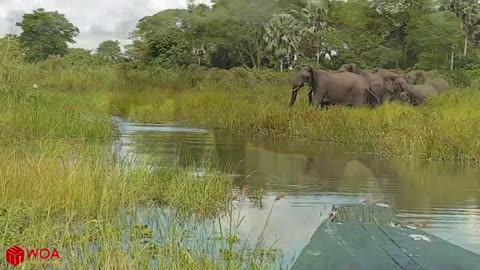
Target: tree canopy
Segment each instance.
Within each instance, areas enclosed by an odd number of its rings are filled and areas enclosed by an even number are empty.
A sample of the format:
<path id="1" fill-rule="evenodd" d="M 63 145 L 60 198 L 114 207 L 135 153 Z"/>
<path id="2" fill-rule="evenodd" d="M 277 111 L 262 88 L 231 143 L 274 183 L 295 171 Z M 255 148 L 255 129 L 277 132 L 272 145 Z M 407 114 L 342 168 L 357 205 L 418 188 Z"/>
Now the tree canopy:
<path id="1" fill-rule="evenodd" d="M 120 44 L 120 42 L 115 40 L 106 40 L 101 43 L 96 50 L 96 54 L 102 62 L 103 61 L 109 63 L 119 63 L 122 59 L 122 54 Z"/>
<path id="2" fill-rule="evenodd" d="M 193 65 L 229 69 L 235 67 L 282 69 L 287 66 L 291 69 L 294 64 L 310 64 L 329 69 L 337 69 L 340 64 L 355 63 L 364 68 L 408 68 L 416 65 L 430 69 L 442 69 L 463 68 L 480 62 L 480 4 L 475 0 L 281 0 L 212 0 L 211 7 L 188 0 L 188 8 L 164 10 L 140 19 L 130 34 L 131 45 L 126 46 L 126 53 L 122 54 L 119 42 L 110 40 L 104 41 L 93 54 L 103 63 L 116 63 L 125 58 L 141 67 L 157 66 L 164 68 L 185 68 Z M 85 59 L 90 57 L 84 52 L 68 50 L 68 45 L 79 32 L 61 13 L 39 9 L 25 15 L 19 25 L 24 30 L 19 39 L 25 50 L 27 59 L 32 61 L 44 59 L 51 55 L 74 57 Z"/>
<path id="3" fill-rule="evenodd" d="M 170 67 L 196 64 L 210 67 L 229 68 L 236 66 L 255 68 L 277 68 L 282 69 L 284 60 L 288 60 L 291 55 L 298 56 L 300 63 L 314 63 L 321 66 L 334 69 L 343 63 L 354 62 L 363 67 L 405 68 L 410 67 L 419 62 L 420 66 L 438 69 L 447 69 L 451 67 L 452 59 L 455 67 L 460 67 L 467 57 L 475 57 L 478 46 L 476 40 L 479 36 L 480 22 L 476 17 L 479 10 L 476 6 L 465 8 L 465 0 L 351 0 L 347 1 L 311 0 L 213 0 L 211 7 L 190 3 L 188 10 L 166 10 L 140 20 L 132 35 L 135 44 L 130 47 L 128 55 L 146 65 L 154 63 Z M 473 41 L 471 54 L 459 53 L 461 39 Z"/>
<path id="4" fill-rule="evenodd" d="M 32 61 L 45 59 L 52 55 L 64 56 L 68 51 L 68 43 L 75 43 L 74 39 L 79 33 L 79 29 L 69 22 L 65 16 L 55 11 L 46 11 L 43 9 L 38 9 L 33 11 L 33 13 L 23 15 L 23 20 L 17 23 L 16 25 L 22 28 L 23 31 L 20 36 L 20 40 L 26 50 L 26 59 Z"/>

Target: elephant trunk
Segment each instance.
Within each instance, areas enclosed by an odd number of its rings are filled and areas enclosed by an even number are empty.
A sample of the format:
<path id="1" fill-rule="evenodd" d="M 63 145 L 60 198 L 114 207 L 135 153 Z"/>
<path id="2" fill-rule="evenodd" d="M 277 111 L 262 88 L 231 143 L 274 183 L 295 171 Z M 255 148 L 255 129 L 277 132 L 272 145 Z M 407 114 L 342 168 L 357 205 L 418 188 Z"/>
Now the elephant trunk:
<path id="1" fill-rule="evenodd" d="M 295 87 L 297 88 L 293 88 L 291 98 L 289 105 L 289 107 L 292 107 L 294 104 L 296 100 L 299 88 L 300 87 Z"/>

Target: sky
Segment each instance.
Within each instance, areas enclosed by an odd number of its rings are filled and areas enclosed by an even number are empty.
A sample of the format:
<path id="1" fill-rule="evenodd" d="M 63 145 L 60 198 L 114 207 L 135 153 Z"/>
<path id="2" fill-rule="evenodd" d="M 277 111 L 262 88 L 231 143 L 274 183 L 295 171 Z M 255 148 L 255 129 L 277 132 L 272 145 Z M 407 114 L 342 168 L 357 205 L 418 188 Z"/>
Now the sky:
<path id="1" fill-rule="evenodd" d="M 186 8 L 187 4 L 187 0 L 0 0 L 0 37 L 10 33 L 18 34 L 22 30 L 14 26 L 16 22 L 21 21 L 22 17 L 25 12 L 29 13 L 38 8 L 43 8 L 48 11 L 56 10 L 65 15 L 69 21 L 79 28 L 80 33 L 75 39 L 77 43 L 70 46 L 91 49 L 95 49 L 101 41 L 108 39 L 118 40 L 123 44 L 128 44 L 128 34 L 132 31 L 139 19 L 166 9 L 181 8 Z M 208 4 L 209 0 L 201 0 L 197 1 Z"/>

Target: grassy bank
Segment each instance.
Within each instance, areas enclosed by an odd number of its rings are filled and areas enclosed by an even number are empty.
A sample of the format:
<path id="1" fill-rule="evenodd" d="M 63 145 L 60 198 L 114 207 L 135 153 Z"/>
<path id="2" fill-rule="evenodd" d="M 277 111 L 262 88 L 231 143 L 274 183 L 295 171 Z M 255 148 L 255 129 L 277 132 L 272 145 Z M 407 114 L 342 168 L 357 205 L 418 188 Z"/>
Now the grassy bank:
<path id="1" fill-rule="evenodd" d="M 272 253 L 260 248 L 252 250 L 244 248 L 231 228 L 223 228 L 221 235 L 206 221 L 221 215 L 231 214 L 235 191 L 232 177 L 212 171 L 200 180 L 184 170 L 176 168 L 153 170 L 146 165 L 133 166 L 126 161 L 114 158 L 108 153 L 116 131 L 109 118 L 111 114 L 125 108 L 112 106 L 111 101 L 118 91 L 130 89 L 128 77 L 118 80 L 119 70 L 108 68 L 93 71 L 61 68 L 51 62 L 31 65 L 10 59 L 0 62 L 0 184 L 0 245 L 3 251 L 14 244 L 24 248 L 57 248 L 62 259 L 61 263 L 69 268 L 84 268 L 88 266 L 105 269 L 146 269 L 150 266 L 166 269 L 239 269 L 245 266 L 250 269 L 266 269 L 273 265 Z M 211 235 L 202 235 L 201 231 L 210 225 Z M 34 267 L 35 261 L 26 261 L 26 268 Z M 153 90 L 138 81 L 138 87 Z"/>
<path id="2" fill-rule="evenodd" d="M 38 81 L 40 88 L 47 88 L 87 96 L 109 114 L 129 117 L 136 121 L 152 123 L 181 122 L 194 126 L 238 132 L 252 132 L 263 135 L 298 138 L 315 141 L 339 143 L 358 146 L 364 150 L 389 155 L 477 164 L 480 160 L 479 119 L 480 92 L 477 86 L 466 88 L 454 88 L 450 93 L 434 98 L 425 106 L 414 108 L 397 104 L 387 104 L 377 109 L 336 107 L 326 111 L 312 111 L 306 107 L 306 88 L 300 95 L 299 100 L 293 109 L 288 109 L 287 105 L 290 97 L 290 81 L 292 73 L 279 73 L 266 70 L 254 71 L 238 68 L 229 71 L 212 69 L 192 69 L 184 71 L 158 70 L 135 70 L 127 66 L 107 67 L 86 70 L 77 68 L 62 68 L 58 73 L 58 65 L 48 61 L 35 67 L 34 77 L 30 81 Z"/>
<path id="3" fill-rule="evenodd" d="M 366 151 L 372 151 L 387 155 L 405 156 L 426 159 L 446 160 L 467 163 L 478 163 L 480 159 L 480 139 L 477 135 L 480 131 L 479 121 L 480 113 L 476 109 L 480 104 L 480 92 L 473 89 L 464 89 L 449 94 L 431 101 L 426 107 L 414 108 L 397 104 L 390 104 L 374 110 L 365 108 L 356 109 L 341 107 L 333 108 L 327 111 L 314 111 L 306 109 L 303 104 L 292 110 L 286 108 L 286 98 L 272 100 L 268 97 L 257 97 L 240 94 L 229 94 L 209 91 L 185 94 L 168 101 L 158 108 L 159 113 L 170 109 L 172 119 L 184 119 L 191 123 L 205 127 L 250 132 L 272 136 L 283 136 L 301 138 L 313 141 L 341 143 L 348 145 L 362 145 Z M 130 116 L 139 121 L 151 121 L 156 112 L 150 108 L 145 112 L 134 110 Z M 160 115 L 158 120 L 163 122 L 165 115 Z"/>
<path id="4" fill-rule="evenodd" d="M 158 79 L 158 87 L 141 91 L 123 90 L 113 96 L 111 103 L 113 107 L 122 109 L 118 111 L 140 122 L 161 123 L 175 121 L 206 128 L 228 130 L 234 132 L 252 132 L 263 135 L 299 138 L 313 141 L 338 143 L 359 146 L 366 151 L 371 151 L 390 156 L 398 156 L 476 164 L 480 162 L 480 139 L 477 135 L 480 131 L 480 113 L 477 109 L 480 105 L 480 91 L 476 87 L 452 89 L 449 93 L 435 98 L 423 107 L 412 107 L 399 104 L 387 104 L 377 109 L 334 107 L 328 110 L 309 110 L 306 105 L 306 88 L 293 109 L 288 109 L 287 105 L 290 97 L 290 74 L 281 75 L 269 72 L 249 72 L 245 70 L 223 71 L 211 71 L 196 71 L 205 77 L 193 86 L 185 86 L 181 90 L 164 88 L 162 80 Z M 211 77 L 224 78 L 215 80 Z"/>

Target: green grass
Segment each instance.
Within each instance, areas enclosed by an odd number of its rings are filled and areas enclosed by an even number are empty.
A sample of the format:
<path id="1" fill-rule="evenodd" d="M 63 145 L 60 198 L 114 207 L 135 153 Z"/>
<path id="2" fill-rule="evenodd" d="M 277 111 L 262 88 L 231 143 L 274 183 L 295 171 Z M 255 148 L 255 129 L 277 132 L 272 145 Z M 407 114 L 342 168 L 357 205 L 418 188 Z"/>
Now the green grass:
<path id="1" fill-rule="evenodd" d="M 121 103 L 116 108 L 113 101 L 118 99 L 122 93 L 145 87 L 143 99 L 153 90 L 151 78 L 143 79 L 140 71 L 118 79 L 119 70 L 107 68 L 86 71 L 73 68 L 69 69 L 48 62 L 32 65 L 10 59 L 0 63 L 0 200 L 0 247 L 4 250 L 13 245 L 30 248 L 55 247 L 59 250 L 64 267 L 83 269 L 89 267 L 105 269 L 146 269 L 154 263 L 163 269 L 244 269 L 268 269 L 273 267 L 274 252 L 262 247 L 250 249 L 244 247 L 231 227 L 225 227 L 219 232 L 211 225 L 221 214 L 231 218 L 234 202 L 238 199 L 232 177 L 212 170 L 208 171 L 205 177 L 199 178 L 180 168 L 151 169 L 147 164 L 132 164 L 109 155 L 111 144 L 117 133 L 109 118 L 120 111 L 144 112 L 143 102 Z M 212 231 L 210 236 L 201 235 L 201 229 L 206 227 Z M 166 216 L 158 213 L 159 209 L 172 209 Z M 165 102 L 160 106 L 166 112 L 172 108 Z"/>

